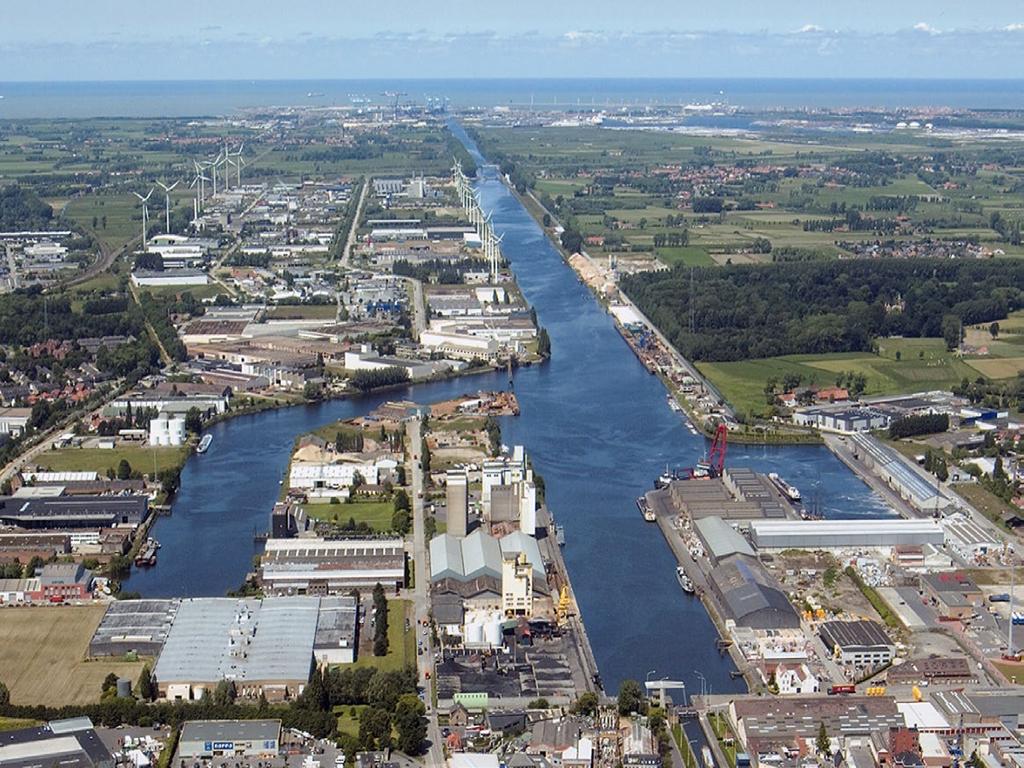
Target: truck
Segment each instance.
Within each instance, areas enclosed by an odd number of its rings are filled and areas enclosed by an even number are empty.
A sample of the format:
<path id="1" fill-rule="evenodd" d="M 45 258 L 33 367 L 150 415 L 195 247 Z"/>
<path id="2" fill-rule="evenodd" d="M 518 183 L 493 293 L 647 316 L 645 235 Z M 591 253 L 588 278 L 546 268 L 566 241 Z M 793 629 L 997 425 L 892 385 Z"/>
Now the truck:
<path id="1" fill-rule="evenodd" d="M 998 594 L 994 594 L 989 596 L 989 602 L 993 603 L 997 603 L 1010 602 L 1010 597 L 1009 593 L 1000 593 Z"/>
<path id="2" fill-rule="evenodd" d="M 828 695 L 846 695 L 855 693 L 855 685 L 851 684 L 837 684 L 829 687 L 827 691 Z"/>

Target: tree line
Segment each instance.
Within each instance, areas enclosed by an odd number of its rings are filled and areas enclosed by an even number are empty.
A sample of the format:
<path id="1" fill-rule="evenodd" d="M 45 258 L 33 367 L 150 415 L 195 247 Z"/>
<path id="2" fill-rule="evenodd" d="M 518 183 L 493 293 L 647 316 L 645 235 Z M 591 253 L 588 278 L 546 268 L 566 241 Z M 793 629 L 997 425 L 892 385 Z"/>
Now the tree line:
<path id="1" fill-rule="evenodd" d="M 684 268 L 625 276 L 619 285 L 686 356 L 695 360 L 726 361 L 801 353 L 812 354 L 851 351 L 871 351 L 874 338 L 887 336 L 938 337 L 967 325 L 999 320 L 1024 305 L 1024 263 L 1016 261 L 895 260 L 794 262 L 760 266 L 741 265 L 694 269 Z M 691 300 L 695 322 L 693 330 L 688 326 Z"/>

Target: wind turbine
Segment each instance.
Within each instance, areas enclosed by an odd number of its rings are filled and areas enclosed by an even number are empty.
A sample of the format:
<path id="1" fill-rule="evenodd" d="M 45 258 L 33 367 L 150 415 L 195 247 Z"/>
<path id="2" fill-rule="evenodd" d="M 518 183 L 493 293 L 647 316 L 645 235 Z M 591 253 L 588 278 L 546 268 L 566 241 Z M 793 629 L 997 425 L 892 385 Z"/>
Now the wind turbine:
<path id="1" fill-rule="evenodd" d="M 211 180 L 203 175 L 201 164 L 197 162 L 193 162 L 196 170 L 196 175 L 190 185 L 190 187 L 196 187 L 197 195 L 195 203 L 195 207 L 196 219 L 202 210 L 203 203 L 205 199 L 205 182 Z"/>
<path id="2" fill-rule="evenodd" d="M 217 168 L 221 161 L 221 155 L 218 151 L 218 153 L 214 160 L 209 163 L 209 166 L 212 170 L 212 177 L 213 189 L 212 194 L 215 198 L 217 194 Z"/>
<path id="3" fill-rule="evenodd" d="M 234 154 L 235 159 L 234 163 L 236 168 L 236 177 L 237 186 L 241 187 L 241 167 L 246 163 L 242 155 L 244 147 L 244 142 L 242 142 L 237 150 Z"/>
<path id="4" fill-rule="evenodd" d="M 133 193 L 140 201 L 142 205 L 142 243 L 144 252 L 148 252 L 147 240 L 148 218 L 148 208 L 146 204 L 153 193 L 155 188 L 151 188 L 148 194 L 143 197 L 143 196 L 138 193 L 133 191 Z"/>
<path id="5" fill-rule="evenodd" d="M 165 192 L 165 204 L 166 226 L 166 230 L 167 234 L 170 234 L 170 210 L 169 193 L 180 183 L 180 180 L 168 186 L 159 180 L 157 183 Z"/>

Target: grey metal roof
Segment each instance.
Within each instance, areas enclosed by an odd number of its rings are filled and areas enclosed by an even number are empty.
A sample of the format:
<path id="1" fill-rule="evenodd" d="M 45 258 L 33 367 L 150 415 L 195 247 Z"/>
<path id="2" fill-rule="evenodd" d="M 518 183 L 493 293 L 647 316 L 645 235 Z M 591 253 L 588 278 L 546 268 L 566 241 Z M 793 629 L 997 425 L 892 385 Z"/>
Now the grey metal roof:
<path id="1" fill-rule="evenodd" d="M 717 561 L 731 554 L 738 553 L 754 557 L 754 552 L 744 537 L 720 517 L 712 516 L 696 520 L 695 525 L 700 536 L 713 559 Z"/>
<path id="2" fill-rule="evenodd" d="M 728 615 L 739 625 L 760 628 L 798 627 L 800 623 L 799 615 L 777 584 L 756 560 L 742 555 L 731 555 L 720 562 L 711 573 L 711 582 Z"/>
<path id="3" fill-rule="evenodd" d="M 231 741 L 257 741 L 276 740 L 280 737 L 281 725 L 281 720 L 224 720 L 220 721 L 187 721 L 183 726 L 180 738 L 182 742 Z"/>
<path id="4" fill-rule="evenodd" d="M 223 679 L 242 681 L 303 681 L 308 678 L 319 611 L 319 597 L 285 597 L 268 599 L 199 598 L 182 601 L 154 671 L 155 678 L 162 683 L 215 683 Z"/>
<path id="5" fill-rule="evenodd" d="M 543 582 L 545 574 L 544 564 L 536 539 L 521 532 L 513 532 L 498 540 L 478 529 L 466 537 L 457 537 L 446 533 L 436 536 L 430 543 L 431 581 L 437 581 L 448 578 L 460 581 L 466 581 L 489 576 L 500 580 L 504 556 L 523 552 L 533 567 L 535 581 Z"/>

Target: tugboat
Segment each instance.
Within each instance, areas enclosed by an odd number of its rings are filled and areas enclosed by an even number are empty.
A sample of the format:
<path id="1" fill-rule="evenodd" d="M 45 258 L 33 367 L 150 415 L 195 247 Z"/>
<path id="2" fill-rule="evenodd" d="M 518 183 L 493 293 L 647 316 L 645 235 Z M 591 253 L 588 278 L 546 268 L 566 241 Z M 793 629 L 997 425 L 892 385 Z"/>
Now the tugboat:
<path id="1" fill-rule="evenodd" d="M 681 566 L 677 566 L 676 573 L 677 579 L 683 591 L 688 594 L 694 594 L 695 590 L 694 585 L 687 575 L 683 567 Z"/>
<path id="2" fill-rule="evenodd" d="M 202 454 L 206 452 L 212 442 L 213 438 L 212 434 L 205 434 L 201 439 L 196 449 L 196 453 Z"/>
<path id="3" fill-rule="evenodd" d="M 644 519 L 649 522 L 654 522 L 656 518 L 654 512 L 650 507 L 644 494 L 636 498 L 636 504 Z"/>

